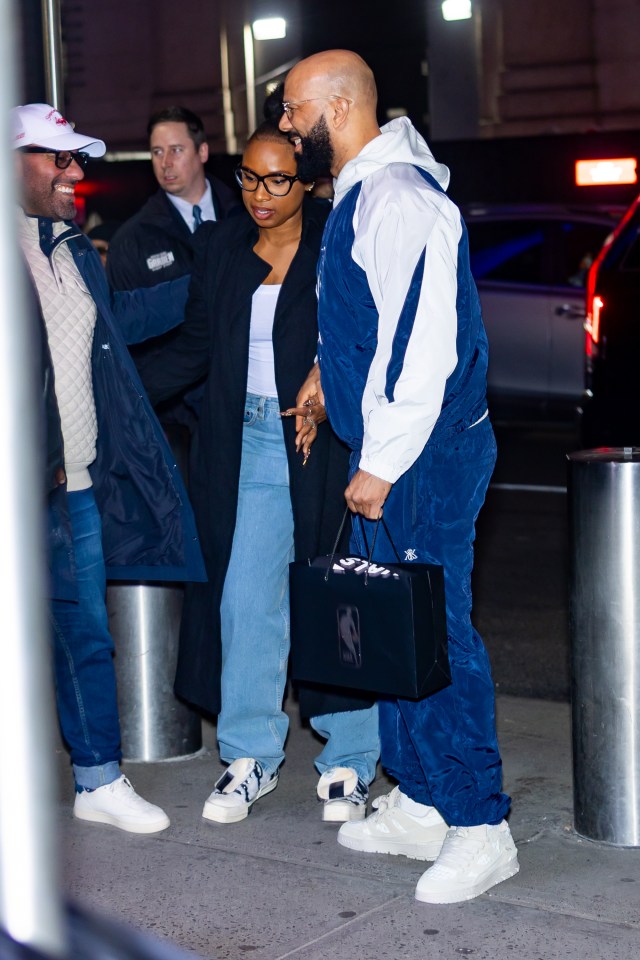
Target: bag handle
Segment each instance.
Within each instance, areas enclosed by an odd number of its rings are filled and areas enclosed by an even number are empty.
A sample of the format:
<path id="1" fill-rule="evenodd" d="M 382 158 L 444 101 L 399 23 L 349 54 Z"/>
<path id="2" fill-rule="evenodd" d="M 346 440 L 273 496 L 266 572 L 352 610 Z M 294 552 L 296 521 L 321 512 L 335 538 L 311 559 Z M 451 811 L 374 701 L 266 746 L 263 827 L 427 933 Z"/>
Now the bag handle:
<path id="1" fill-rule="evenodd" d="M 385 521 L 382 513 L 377 520 L 370 553 L 368 548 L 366 532 L 362 516 L 358 515 L 360 521 L 365 547 L 369 554 L 369 563 L 371 560 L 380 523 L 381 523 L 393 550 L 398 563 L 402 563 L 402 562 Z"/>
<path id="2" fill-rule="evenodd" d="M 367 564 L 370 566 L 374 550 L 380 524 L 381 523 L 391 545 L 397 559 L 398 563 L 402 563 L 399 555 L 391 536 L 382 514 L 377 519 L 370 548 L 369 548 L 365 529 L 362 516 L 358 515 L 360 522 L 367 555 Z M 350 512 L 348 506 L 344 513 L 333 548 L 330 558 L 330 563 L 327 569 L 324 579 L 327 582 L 338 546 L 343 533 L 347 517 Z M 368 582 L 368 566 L 364 578 L 365 586 Z"/>
<path id="3" fill-rule="evenodd" d="M 339 528 L 330 558 L 330 563 L 327 569 L 324 579 L 326 583 L 328 580 L 329 573 L 333 565 L 334 558 L 338 548 L 339 543 L 343 533 L 348 514 L 350 512 L 348 507 L 346 507 Z"/>

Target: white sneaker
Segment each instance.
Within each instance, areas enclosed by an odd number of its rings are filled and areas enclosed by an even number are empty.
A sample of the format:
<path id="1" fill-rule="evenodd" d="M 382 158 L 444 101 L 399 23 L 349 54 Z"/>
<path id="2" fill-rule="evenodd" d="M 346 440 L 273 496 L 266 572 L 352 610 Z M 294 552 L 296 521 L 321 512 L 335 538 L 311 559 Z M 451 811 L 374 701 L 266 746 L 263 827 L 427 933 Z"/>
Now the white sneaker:
<path id="1" fill-rule="evenodd" d="M 93 790 L 85 790 L 76 794 L 73 813 L 76 818 L 86 821 L 109 824 L 125 831 L 144 834 L 162 831 L 170 825 L 170 819 L 161 808 L 148 802 L 138 795 L 127 778 L 122 774 L 117 780 Z"/>
<path id="2" fill-rule="evenodd" d="M 452 827 L 448 833 L 436 863 L 423 874 L 418 883 L 415 895 L 418 901 L 437 904 L 457 903 L 475 898 L 497 884 L 515 875 L 519 869 L 517 851 L 507 824 L 504 820 L 499 824 L 468 827 Z"/>
<path id="3" fill-rule="evenodd" d="M 338 843 L 351 849 L 364 852 L 383 853 L 405 856 L 412 859 L 427 860 L 435 860 L 439 854 L 448 829 L 447 825 L 435 808 L 423 804 L 424 816 L 417 816 L 407 812 L 399 806 L 404 795 L 397 786 L 388 795 L 378 798 L 377 810 L 360 823 L 345 823 L 338 832 Z"/>
<path id="4" fill-rule="evenodd" d="M 325 771 L 320 778 L 317 788 L 318 798 L 323 802 L 322 819 L 326 822 L 336 822 L 359 821 L 365 819 L 368 794 L 368 787 L 358 776 L 355 770 L 349 767 L 336 767 Z"/>
<path id="5" fill-rule="evenodd" d="M 233 761 L 216 783 L 213 791 L 205 802 L 202 817 L 212 821 L 222 823 L 231 823 L 238 822 L 246 818 L 253 804 L 260 798 L 276 788 L 278 781 L 277 772 L 266 778 L 261 764 L 253 758 L 240 758 Z"/>

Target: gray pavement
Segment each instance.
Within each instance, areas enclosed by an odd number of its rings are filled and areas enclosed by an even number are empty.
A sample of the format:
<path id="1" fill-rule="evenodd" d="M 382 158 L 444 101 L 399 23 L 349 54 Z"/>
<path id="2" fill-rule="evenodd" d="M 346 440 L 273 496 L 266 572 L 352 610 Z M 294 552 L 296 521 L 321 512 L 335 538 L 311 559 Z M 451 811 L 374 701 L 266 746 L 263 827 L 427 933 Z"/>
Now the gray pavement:
<path id="1" fill-rule="evenodd" d="M 640 849 L 620 849 L 579 839 L 572 828 L 570 709 L 566 703 L 498 696 L 498 724 L 504 762 L 505 788 L 514 798 L 510 826 L 519 849 L 520 873 L 476 900 L 464 904 L 434 907 L 414 901 L 414 887 L 425 865 L 400 857 L 356 853 L 337 846 L 336 827 L 321 823 L 313 759 L 320 746 L 311 729 L 300 725 L 295 704 L 291 704 L 291 727 L 286 760 L 277 790 L 257 803 L 246 822 L 216 826 L 201 819 L 202 805 L 221 769 L 215 745 L 215 730 L 205 723 L 203 752 L 193 758 L 154 764 L 128 763 L 124 768 L 141 794 L 165 807 L 172 820 L 169 830 L 153 837 L 141 837 L 73 820 L 71 777 L 65 752 L 59 748 L 59 824 L 63 891 L 76 902 L 211 960 L 282 960 L 293 956 L 302 960 L 405 960 L 470 957 L 474 960 L 574 960 L 636 960 L 640 955 Z M 373 787 L 372 796 L 388 791 L 390 784 L 380 775 Z"/>

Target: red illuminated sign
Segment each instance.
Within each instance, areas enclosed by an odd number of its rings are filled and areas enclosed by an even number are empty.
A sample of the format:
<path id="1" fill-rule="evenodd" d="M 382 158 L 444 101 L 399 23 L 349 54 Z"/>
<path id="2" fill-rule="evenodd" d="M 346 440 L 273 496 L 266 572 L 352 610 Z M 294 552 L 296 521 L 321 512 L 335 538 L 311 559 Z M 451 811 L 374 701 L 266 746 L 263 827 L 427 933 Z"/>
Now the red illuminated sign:
<path id="1" fill-rule="evenodd" d="M 575 181 L 578 186 L 593 186 L 617 184 L 633 184 L 637 182 L 637 158 L 616 158 L 614 159 L 582 160 L 576 161 Z"/>

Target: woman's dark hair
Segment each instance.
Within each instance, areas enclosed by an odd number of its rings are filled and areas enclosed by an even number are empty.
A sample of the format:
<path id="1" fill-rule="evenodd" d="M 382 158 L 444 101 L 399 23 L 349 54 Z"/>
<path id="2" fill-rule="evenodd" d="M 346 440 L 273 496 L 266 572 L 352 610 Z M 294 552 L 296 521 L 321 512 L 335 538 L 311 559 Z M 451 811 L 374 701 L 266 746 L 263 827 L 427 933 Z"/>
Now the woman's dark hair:
<path id="1" fill-rule="evenodd" d="M 293 150 L 293 145 L 290 140 L 288 135 L 280 130 L 277 124 L 269 120 L 265 120 L 259 125 L 247 141 L 247 145 L 259 141 L 264 141 L 280 143 L 287 143 Z"/>
<path id="2" fill-rule="evenodd" d="M 270 121 L 276 125 L 278 124 L 284 112 L 282 104 L 284 95 L 284 83 L 282 82 L 266 97 L 263 108 L 263 113 L 265 120 Z"/>
<path id="3" fill-rule="evenodd" d="M 263 108 L 263 114 L 265 118 L 258 126 L 249 138 L 248 144 L 258 141 L 279 142 L 286 142 L 292 145 L 288 135 L 280 130 L 278 124 L 283 113 L 282 100 L 284 89 L 284 84 L 280 83 L 265 100 Z"/>

